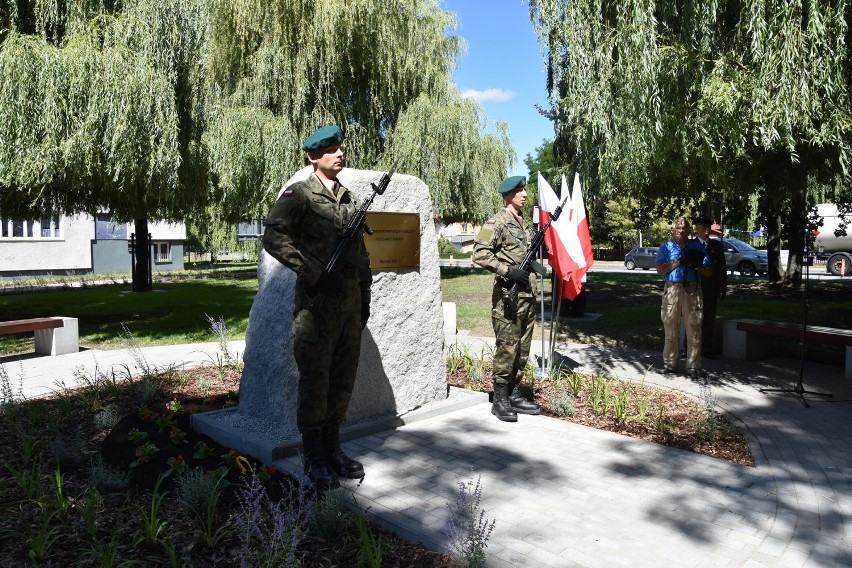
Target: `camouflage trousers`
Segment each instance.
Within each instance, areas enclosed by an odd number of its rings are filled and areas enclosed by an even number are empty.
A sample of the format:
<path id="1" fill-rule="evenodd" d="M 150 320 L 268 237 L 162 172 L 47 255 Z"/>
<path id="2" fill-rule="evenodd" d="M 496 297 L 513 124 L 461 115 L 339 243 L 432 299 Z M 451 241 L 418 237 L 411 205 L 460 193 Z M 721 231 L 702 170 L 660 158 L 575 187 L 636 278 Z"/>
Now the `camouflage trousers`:
<path id="1" fill-rule="evenodd" d="M 513 318 L 505 311 L 500 294 L 496 293 L 492 303 L 492 323 L 496 339 L 495 352 L 493 358 L 493 374 L 495 383 L 508 383 L 520 380 L 527 363 L 534 329 L 536 310 L 535 298 L 529 297 L 519 297 L 517 311 Z"/>
<path id="2" fill-rule="evenodd" d="M 691 282 L 679 287 L 667 282 L 663 293 L 661 309 L 661 318 L 665 333 L 665 340 L 663 352 L 664 366 L 669 369 L 676 369 L 678 357 L 678 342 L 681 320 L 685 323 L 687 351 L 686 366 L 687 370 L 701 369 L 701 333 L 703 304 L 701 290 L 698 282 Z"/>
<path id="3" fill-rule="evenodd" d="M 325 298 L 322 304 L 311 310 L 304 308 L 297 311 L 293 322 L 294 354 L 299 371 L 297 415 L 297 425 L 300 431 L 328 426 L 340 426 L 344 421 L 355 382 L 360 354 L 362 328 L 361 324 L 360 297 L 354 303 L 352 298 Z"/>

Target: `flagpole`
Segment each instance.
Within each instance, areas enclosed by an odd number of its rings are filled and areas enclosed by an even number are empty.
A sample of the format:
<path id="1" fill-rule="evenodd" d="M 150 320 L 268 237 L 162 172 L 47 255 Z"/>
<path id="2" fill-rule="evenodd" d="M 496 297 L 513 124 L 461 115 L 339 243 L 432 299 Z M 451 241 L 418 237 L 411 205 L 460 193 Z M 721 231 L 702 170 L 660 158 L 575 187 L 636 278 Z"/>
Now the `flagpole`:
<path id="1" fill-rule="evenodd" d="M 554 340 L 555 336 L 554 327 L 558 332 L 558 324 L 560 316 L 562 299 L 561 290 L 561 277 L 558 281 L 555 274 L 553 280 L 551 316 L 550 337 L 550 357 L 551 365 L 549 368 L 553 368 Z"/>
<path id="2" fill-rule="evenodd" d="M 541 358 L 538 366 L 535 371 L 535 378 L 544 378 L 548 376 L 548 368 L 545 367 L 545 354 L 544 331 L 544 275 L 540 275 L 540 292 L 541 314 Z M 543 258 L 543 247 L 540 247 L 539 254 L 539 258 Z"/>

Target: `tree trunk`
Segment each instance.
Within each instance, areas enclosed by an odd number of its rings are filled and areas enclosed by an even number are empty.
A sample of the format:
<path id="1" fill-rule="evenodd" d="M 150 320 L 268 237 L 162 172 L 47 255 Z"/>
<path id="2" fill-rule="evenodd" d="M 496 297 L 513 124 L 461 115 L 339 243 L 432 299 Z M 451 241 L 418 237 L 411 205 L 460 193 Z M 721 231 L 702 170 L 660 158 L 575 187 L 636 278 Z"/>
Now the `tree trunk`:
<path id="1" fill-rule="evenodd" d="M 790 154 L 782 151 L 769 151 L 761 159 L 761 176 L 764 186 L 764 191 L 759 202 L 759 206 L 762 212 L 758 217 L 765 223 L 766 228 L 768 267 L 768 280 L 773 283 L 783 282 L 785 274 L 784 269 L 781 265 L 780 255 L 782 246 L 782 231 L 784 226 L 785 194 L 787 190 L 786 181 L 786 175 L 790 166 Z"/>
<path id="2" fill-rule="evenodd" d="M 803 151 L 799 156 L 799 161 L 792 164 L 790 171 L 789 182 L 791 205 L 791 213 L 787 222 L 789 245 L 789 258 L 784 282 L 797 288 L 801 285 L 805 238 L 805 234 L 808 228 L 807 219 L 807 174 L 806 155 Z"/>
<path id="3" fill-rule="evenodd" d="M 133 275 L 132 290 L 135 292 L 151 292 L 151 282 L 150 260 L 151 256 L 151 244 L 148 229 L 148 222 L 147 217 L 134 219 L 135 229 L 135 270 Z"/>
<path id="4" fill-rule="evenodd" d="M 780 263 L 782 218 L 777 209 L 767 215 L 767 224 L 766 229 L 768 264 L 768 281 L 777 283 L 782 280 L 784 273 Z"/>

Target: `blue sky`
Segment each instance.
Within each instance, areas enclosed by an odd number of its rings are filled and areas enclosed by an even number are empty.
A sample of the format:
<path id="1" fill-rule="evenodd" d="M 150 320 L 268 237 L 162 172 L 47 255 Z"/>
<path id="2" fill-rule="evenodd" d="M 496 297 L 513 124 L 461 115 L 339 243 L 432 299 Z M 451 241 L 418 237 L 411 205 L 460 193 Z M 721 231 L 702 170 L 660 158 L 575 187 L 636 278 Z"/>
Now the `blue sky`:
<path id="1" fill-rule="evenodd" d="M 507 122 L 511 140 L 517 153 L 517 163 L 509 175 L 528 175 L 523 159 L 544 141 L 553 138 L 553 125 L 536 110 L 535 104 L 548 108 L 546 94 L 546 75 L 542 56 L 532 24 L 529 19 L 527 2 L 520 0 L 442 0 L 443 9 L 455 12 L 459 25 L 455 33 L 466 40 L 468 48 L 454 74 L 454 81 L 463 95 L 476 97 L 487 113 L 489 130 L 493 129 L 494 122 L 500 120 Z"/>

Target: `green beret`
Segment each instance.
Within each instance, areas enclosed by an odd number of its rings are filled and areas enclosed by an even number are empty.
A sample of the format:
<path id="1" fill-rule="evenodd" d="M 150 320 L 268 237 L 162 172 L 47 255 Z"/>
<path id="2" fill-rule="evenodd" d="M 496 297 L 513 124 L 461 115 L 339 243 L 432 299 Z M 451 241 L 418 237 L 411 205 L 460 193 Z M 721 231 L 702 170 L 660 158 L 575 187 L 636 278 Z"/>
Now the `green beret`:
<path id="1" fill-rule="evenodd" d="M 333 145 L 342 144 L 343 138 L 341 129 L 335 125 L 319 128 L 304 141 L 303 150 L 307 152 L 321 150 Z"/>
<path id="2" fill-rule="evenodd" d="M 526 186 L 526 180 L 524 176 L 513 176 L 505 179 L 499 186 L 498 191 L 502 194 L 507 193 L 514 190 L 519 187 Z"/>

